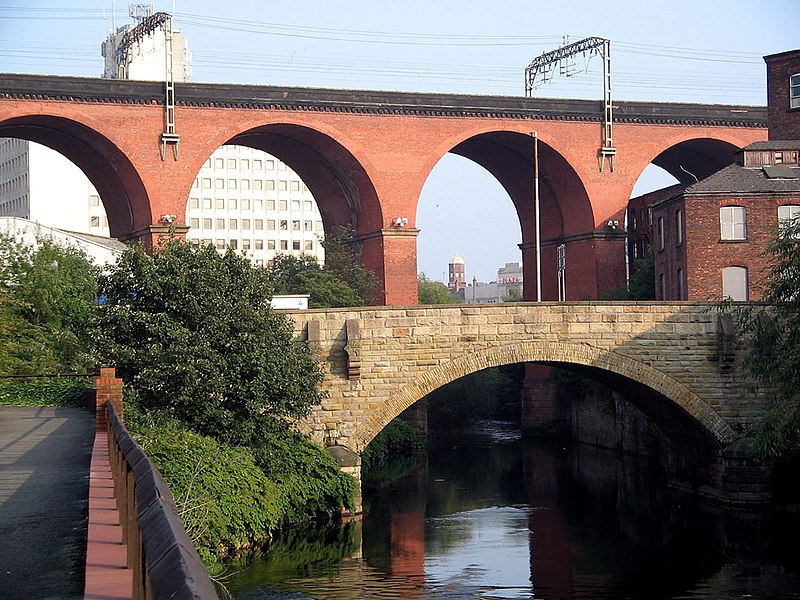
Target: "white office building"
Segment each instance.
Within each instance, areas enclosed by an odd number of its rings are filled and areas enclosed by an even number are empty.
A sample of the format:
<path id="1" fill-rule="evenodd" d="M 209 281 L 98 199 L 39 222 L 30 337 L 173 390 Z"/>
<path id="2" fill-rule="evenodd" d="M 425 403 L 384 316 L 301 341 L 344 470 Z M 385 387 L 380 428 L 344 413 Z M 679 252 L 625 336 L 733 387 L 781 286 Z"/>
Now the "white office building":
<path id="1" fill-rule="evenodd" d="M 197 244 L 212 244 L 221 251 L 230 246 L 244 253 L 257 265 L 265 265 L 278 253 L 311 254 L 321 261 L 324 256 L 321 241 L 324 235 L 321 216 L 313 197 L 298 175 L 274 156 L 247 147 L 223 146 L 213 153 L 199 172 L 189 195 L 185 219 L 190 228 L 186 238 Z M 23 140 L 0 138 L 0 214 L 25 218 L 48 227 L 109 237 L 107 216 L 99 195 L 80 169 L 60 154 L 41 145 Z M 188 46 L 179 31 L 171 28 L 167 14 L 153 13 L 152 6 L 131 5 L 131 14 L 138 22 L 112 31 L 101 47 L 105 62 L 104 77 L 152 80 L 163 80 L 165 76 L 167 35 L 171 35 L 174 81 L 187 81 L 190 74 Z"/>

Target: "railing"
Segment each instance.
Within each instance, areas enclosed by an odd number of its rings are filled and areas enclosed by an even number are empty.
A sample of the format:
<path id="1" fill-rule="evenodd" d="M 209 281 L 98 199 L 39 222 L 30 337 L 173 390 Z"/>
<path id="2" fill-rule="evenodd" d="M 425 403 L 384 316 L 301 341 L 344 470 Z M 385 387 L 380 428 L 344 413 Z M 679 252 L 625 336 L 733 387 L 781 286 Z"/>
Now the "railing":
<path id="1" fill-rule="evenodd" d="M 189 600 L 219 600 L 217 593 L 199 556 L 181 521 L 169 489 L 160 474 L 131 436 L 119 417 L 113 402 L 107 402 L 102 410 L 106 410 L 110 461 L 114 483 L 115 495 L 123 536 L 123 543 L 128 544 L 127 566 L 133 572 L 132 599 L 137 600 Z"/>

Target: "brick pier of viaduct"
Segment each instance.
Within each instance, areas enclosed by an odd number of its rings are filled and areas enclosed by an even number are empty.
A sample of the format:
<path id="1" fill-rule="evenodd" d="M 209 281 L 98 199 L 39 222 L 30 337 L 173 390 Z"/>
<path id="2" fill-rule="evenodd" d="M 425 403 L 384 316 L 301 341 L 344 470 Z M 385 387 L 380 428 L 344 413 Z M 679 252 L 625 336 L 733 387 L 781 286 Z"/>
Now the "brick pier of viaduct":
<path id="1" fill-rule="evenodd" d="M 693 303 L 579 302 L 575 303 L 510 303 L 478 306 L 462 305 L 313 310 L 291 313 L 298 339 L 306 341 L 322 360 L 328 396 L 303 424 L 307 431 L 333 453 L 345 469 L 358 476 L 362 449 L 393 419 L 435 389 L 464 376 L 486 368 L 515 363 L 539 363 L 578 371 L 602 381 L 641 409 L 666 435 L 671 484 L 726 503 L 761 502 L 765 494 L 756 485 L 740 486 L 746 479 L 763 481 L 763 472 L 737 451 L 736 435 L 760 413 L 764 398 L 747 392 L 732 366 L 735 358 L 730 339 L 721 331 L 719 318 L 710 305 Z"/>

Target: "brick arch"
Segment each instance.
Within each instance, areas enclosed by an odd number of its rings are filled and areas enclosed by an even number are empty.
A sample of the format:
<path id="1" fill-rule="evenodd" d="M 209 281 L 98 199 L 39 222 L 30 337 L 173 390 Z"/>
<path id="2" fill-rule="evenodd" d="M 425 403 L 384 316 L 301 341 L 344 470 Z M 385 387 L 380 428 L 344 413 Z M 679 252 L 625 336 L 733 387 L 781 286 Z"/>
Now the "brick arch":
<path id="1" fill-rule="evenodd" d="M 467 353 L 431 369 L 415 378 L 414 382 L 404 386 L 391 395 L 387 403 L 380 408 L 379 412 L 364 422 L 358 429 L 354 437 L 358 451 L 363 450 L 369 443 L 392 419 L 434 390 L 462 377 L 487 368 L 523 362 L 536 362 L 556 365 L 589 367 L 594 370 L 609 372 L 640 384 L 668 399 L 693 419 L 695 423 L 721 445 L 734 441 L 735 433 L 728 423 L 686 386 L 662 372 L 644 363 L 615 352 L 601 350 L 587 344 L 577 344 L 558 342 L 527 341 L 481 349 Z"/>
<path id="2" fill-rule="evenodd" d="M 536 279 L 534 250 L 537 236 L 534 211 L 534 157 L 533 138 L 530 133 L 505 129 L 490 129 L 471 132 L 451 146 L 441 146 L 439 150 L 444 150 L 471 160 L 485 169 L 499 182 L 508 194 L 515 208 L 521 231 L 521 246 L 523 253 L 524 287 L 523 293 L 526 299 L 533 301 L 535 292 L 533 283 Z M 594 231 L 597 218 L 589 194 L 581 176 L 558 146 L 559 140 L 551 134 L 543 133 L 539 140 L 539 181 L 541 233 L 543 241 L 585 236 Z M 586 272 L 582 277 L 590 288 L 595 286 L 594 274 Z M 554 276 L 548 287 L 554 290 L 556 285 Z M 587 257 L 587 262 L 594 262 L 594 256 Z M 557 299 L 557 293 L 551 291 L 550 295 Z M 575 293 L 579 296 L 586 295 L 582 292 Z M 591 254 L 595 249 L 586 250 Z"/>
<path id="3" fill-rule="evenodd" d="M 149 195 L 139 174 L 124 152 L 104 135 L 88 126 L 71 119 L 50 115 L 31 115 L 0 121 L 0 137 L 16 138 L 38 143 L 57 151 L 81 169 L 98 191 L 107 213 L 111 236 L 125 239 L 136 236 L 136 232 L 145 230 L 154 222 Z"/>
<path id="4" fill-rule="evenodd" d="M 680 142 L 664 150 L 652 160 L 652 163 L 662 168 L 683 184 L 695 183 L 695 178 L 700 181 L 734 162 L 736 153 L 739 148 L 736 144 L 729 141 L 705 137 L 689 139 Z"/>
<path id="5" fill-rule="evenodd" d="M 255 127 L 236 135 L 225 143 L 247 146 L 264 151 L 282 160 L 300 176 L 316 199 L 326 230 L 339 225 L 351 225 L 356 232 L 371 232 L 383 226 L 383 214 L 376 190 L 366 170 L 358 158 L 339 141 L 317 129 L 292 123 L 273 123 Z"/>

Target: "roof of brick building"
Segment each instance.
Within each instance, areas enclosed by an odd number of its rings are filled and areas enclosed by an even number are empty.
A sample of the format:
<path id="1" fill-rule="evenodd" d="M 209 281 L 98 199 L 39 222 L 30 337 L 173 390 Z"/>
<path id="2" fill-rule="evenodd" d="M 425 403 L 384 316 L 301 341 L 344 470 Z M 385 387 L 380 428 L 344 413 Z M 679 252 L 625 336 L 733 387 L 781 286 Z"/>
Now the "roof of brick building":
<path id="1" fill-rule="evenodd" d="M 724 168 L 704 179 L 686 188 L 685 194 L 707 193 L 800 193 L 800 168 L 787 166 L 748 167 L 734 164 Z"/>

